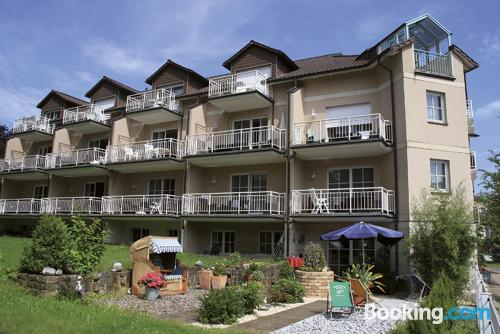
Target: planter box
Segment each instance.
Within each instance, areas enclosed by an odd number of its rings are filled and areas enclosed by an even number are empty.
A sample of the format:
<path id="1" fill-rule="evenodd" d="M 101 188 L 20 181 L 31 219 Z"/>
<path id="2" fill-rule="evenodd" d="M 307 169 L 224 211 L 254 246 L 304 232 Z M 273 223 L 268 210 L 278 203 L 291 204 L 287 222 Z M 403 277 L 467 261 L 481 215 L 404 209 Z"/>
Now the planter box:
<path id="1" fill-rule="evenodd" d="M 323 272 L 309 272 L 297 270 L 296 269 L 295 274 L 296 278 L 299 282 L 304 288 L 306 297 L 319 297 L 326 298 L 328 291 L 328 284 L 334 279 L 334 275 L 333 271 Z"/>

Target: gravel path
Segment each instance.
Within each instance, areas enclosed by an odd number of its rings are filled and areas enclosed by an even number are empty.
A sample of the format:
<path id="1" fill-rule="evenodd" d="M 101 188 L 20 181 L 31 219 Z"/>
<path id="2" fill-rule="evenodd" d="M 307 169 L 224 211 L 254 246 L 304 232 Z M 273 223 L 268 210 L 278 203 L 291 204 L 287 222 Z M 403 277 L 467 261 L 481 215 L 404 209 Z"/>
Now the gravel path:
<path id="1" fill-rule="evenodd" d="M 209 291 L 198 289 L 189 289 L 187 293 L 183 295 L 175 295 L 162 297 L 155 301 L 154 302 L 145 300 L 132 295 L 122 296 L 124 297 L 96 299 L 96 302 L 107 305 L 113 305 L 123 309 L 130 309 L 145 312 L 159 318 L 167 318 L 173 314 L 199 308 L 201 303 L 199 299 Z"/>

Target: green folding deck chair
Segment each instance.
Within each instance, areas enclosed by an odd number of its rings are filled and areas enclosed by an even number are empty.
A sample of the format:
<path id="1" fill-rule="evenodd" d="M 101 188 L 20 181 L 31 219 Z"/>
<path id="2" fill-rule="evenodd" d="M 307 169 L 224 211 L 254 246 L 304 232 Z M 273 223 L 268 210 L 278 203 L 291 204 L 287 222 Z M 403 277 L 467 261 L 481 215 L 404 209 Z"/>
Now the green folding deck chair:
<path id="1" fill-rule="evenodd" d="M 329 285 L 327 297 L 327 313 L 330 313 L 330 317 L 332 317 L 334 313 L 352 313 L 354 309 L 354 305 L 350 282 L 330 281 Z"/>

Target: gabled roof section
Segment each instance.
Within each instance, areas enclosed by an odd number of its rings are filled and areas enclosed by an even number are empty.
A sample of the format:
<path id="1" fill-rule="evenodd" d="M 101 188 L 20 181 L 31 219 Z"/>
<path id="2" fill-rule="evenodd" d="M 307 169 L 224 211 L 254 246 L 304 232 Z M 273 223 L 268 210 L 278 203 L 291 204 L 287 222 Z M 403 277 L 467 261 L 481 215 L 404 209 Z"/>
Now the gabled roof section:
<path id="1" fill-rule="evenodd" d="M 479 67 L 479 63 L 478 63 L 462 50 L 462 49 L 455 45 L 451 45 L 450 47 L 450 51 L 455 53 L 462 61 L 464 65 L 465 72 L 468 72 L 475 69 Z"/>
<path id="2" fill-rule="evenodd" d="M 168 66 L 174 66 L 183 71 L 191 74 L 195 77 L 201 81 L 206 83 L 208 86 L 208 81 L 205 77 L 193 70 L 189 68 L 183 66 L 175 62 L 170 59 L 169 59 L 159 68 L 150 76 L 145 80 L 146 83 L 151 85 L 153 80 Z"/>
<path id="3" fill-rule="evenodd" d="M 60 98 L 66 102 L 73 104 L 77 106 L 84 105 L 88 104 L 89 102 L 72 96 L 55 90 L 51 90 L 37 105 L 36 107 L 38 108 L 42 108 L 45 103 L 53 96 L 56 96 Z"/>
<path id="4" fill-rule="evenodd" d="M 105 82 L 107 82 L 119 88 L 129 92 L 133 94 L 135 94 L 139 93 L 139 91 L 129 86 L 115 80 L 107 76 L 103 76 L 85 95 L 85 96 L 90 98 L 91 96 L 98 87 Z"/>
<path id="5" fill-rule="evenodd" d="M 291 59 L 282 51 L 278 49 L 273 48 L 258 42 L 252 40 L 222 64 L 222 65 L 230 71 L 231 66 L 230 66 L 232 62 L 242 54 L 249 48 L 252 46 L 258 47 L 275 54 L 283 60 L 286 64 L 290 66 L 292 70 L 298 69 L 297 64 Z"/>

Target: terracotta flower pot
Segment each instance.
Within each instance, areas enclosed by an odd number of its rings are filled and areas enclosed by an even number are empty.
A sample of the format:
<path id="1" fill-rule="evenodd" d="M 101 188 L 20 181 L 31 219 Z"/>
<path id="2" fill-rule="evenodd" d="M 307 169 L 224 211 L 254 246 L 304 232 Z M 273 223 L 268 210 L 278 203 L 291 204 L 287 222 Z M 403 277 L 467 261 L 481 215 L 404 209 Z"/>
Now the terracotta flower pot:
<path id="1" fill-rule="evenodd" d="M 212 276 L 211 285 L 213 289 L 221 289 L 225 287 L 226 285 L 227 279 L 227 275 L 221 275 L 219 276 Z"/>
<path id="2" fill-rule="evenodd" d="M 212 271 L 208 270 L 200 270 L 198 273 L 200 288 L 206 290 L 210 290 L 211 284 L 212 275 Z"/>

